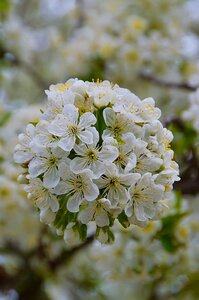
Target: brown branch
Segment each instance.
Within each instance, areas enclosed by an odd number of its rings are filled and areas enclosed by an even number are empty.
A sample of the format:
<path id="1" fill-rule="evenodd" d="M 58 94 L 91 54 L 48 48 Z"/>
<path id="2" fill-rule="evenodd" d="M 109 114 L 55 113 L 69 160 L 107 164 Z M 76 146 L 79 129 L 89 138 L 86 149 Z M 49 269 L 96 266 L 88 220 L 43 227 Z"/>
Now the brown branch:
<path id="1" fill-rule="evenodd" d="M 51 270 L 54 271 L 61 265 L 65 262 L 70 259 L 77 253 L 81 250 L 83 249 L 92 243 L 94 239 L 94 235 L 91 235 L 91 236 L 87 238 L 87 240 L 83 243 L 77 246 L 76 246 L 69 250 L 63 250 L 63 251 L 58 257 L 53 260 L 48 262 L 48 264 Z"/>
<path id="2" fill-rule="evenodd" d="M 30 75 L 30 76 L 39 87 L 43 89 L 49 86 L 49 84 L 43 80 L 43 79 L 37 71 L 30 65 L 17 56 L 13 51 L 9 49 L 5 49 L 1 44 L 0 46 L 0 59 L 3 59 L 8 61 L 13 65 L 19 67 L 23 70 Z M 6 54 L 7 55 L 10 54 L 12 58 L 10 59 L 6 58 Z"/>
<path id="3" fill-rule="evenodd" d="M 187 195 L 195 195 L 199 193 L 199 181 L 198 179 L 192 180 L 193 179 L 187 180 L 183 180 L 183 177 L 181 181 L 177 182 L 174 184 L 174 188 L 175 190 L 179 190 L 182 194 Z"/>
<path id="4" fill-rule="evenodd" d="M 176 82 L 164 81 L 161 79 L 157 78 L 150 74 L 148 74 L 141 72 L 138 76 L 142 79 L 150 82 L 155 85 L 158 85 L 162 87 L 165 87 L 177 89 L 183 89 L 189 91 L 196 91 L 199 87 L 199 85 L 195 85 L 195 86 L 189 84 L 185 82 Z"/>

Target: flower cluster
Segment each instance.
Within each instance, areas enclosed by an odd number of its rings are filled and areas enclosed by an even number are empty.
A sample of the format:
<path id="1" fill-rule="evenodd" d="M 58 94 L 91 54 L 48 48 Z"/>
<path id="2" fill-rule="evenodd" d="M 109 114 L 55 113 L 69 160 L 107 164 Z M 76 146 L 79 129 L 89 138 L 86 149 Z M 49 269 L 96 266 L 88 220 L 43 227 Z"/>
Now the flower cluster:
<path id="1" fill-rule="evenodd" d="M 164 206 L 165 194 L 171 190 L 173 182 L 178 179 L 178 166 L 173 160 L 173 151 L 169 148 L 172 137 L 171 132 L 164 128 L 158 119 L 161 113 L 152 98 L 141 100 L 128 90 L 112 84 L 108 81 L 86 82 L 76 79 L 71 79 L 63 84 L 51 85 L 50 89 L 46 91 L 49 99 L 38 124 L 28 124 L 25 134 L 19 134 L 19 143 L 16 147 L 14 157 L 16 162 L 21 164 L 25 169 L 24 174 L 18 179 L 23 183 L 27 183 L 25 189 L 28 193 L 28 198 L 32 200 L 40 210 L 40 220 L 57 228 L 57 234 L 64 234 L 65 241 L 70 244 L 85 239 L 87 235 L 87 227 L 92 230 L 96 224 L 96 237 L 103 243 L 111 243 L 114 237 L 110 229 L 116 219 L 126 228 L 132 224 L 143 225 L 149 220 L 157 218 Z"/>

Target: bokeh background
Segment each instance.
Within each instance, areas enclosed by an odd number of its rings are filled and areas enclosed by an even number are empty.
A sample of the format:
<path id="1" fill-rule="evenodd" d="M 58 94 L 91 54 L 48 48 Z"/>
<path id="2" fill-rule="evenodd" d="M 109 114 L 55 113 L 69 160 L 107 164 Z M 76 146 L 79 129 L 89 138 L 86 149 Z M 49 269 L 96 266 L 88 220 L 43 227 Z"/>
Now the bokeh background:
<path id="1" fill-rule="evenodd" d="M 87 299 L 106 300 L 118 299 L 135 300 L 199 300 L 199 195 L 199 89 L 199 10 L 199 0 L 193 0 L 31 0 L 0 0 L 0 300 L 82 300 Z M 52 83 L 64 82 L 71 77 L 87 80 L 107 79 L 129 89 L 141 98 L 153 97 L 162 111 L 161 121 L 174 133 L 173 149 L 180 168 L 181 181 L 175 187 L 168 200 L 169 209 L 160 221 L 153 222 L 143 229 L 133 226 L 128 231 L 115 225 L 116 241 L 112 246 L 103 246 L 91 238 L 81 245 L 69 247 L 49 228 L 40 222 L 38 213 L 26 196 L 22 186 L 16 181 L 21 169 L 13 163 L 13 150 L 17 140 L 17 136 L 29 122 L 37 122 L 40 113 L 40 109 L 47 99 L 44 92 Z"/>

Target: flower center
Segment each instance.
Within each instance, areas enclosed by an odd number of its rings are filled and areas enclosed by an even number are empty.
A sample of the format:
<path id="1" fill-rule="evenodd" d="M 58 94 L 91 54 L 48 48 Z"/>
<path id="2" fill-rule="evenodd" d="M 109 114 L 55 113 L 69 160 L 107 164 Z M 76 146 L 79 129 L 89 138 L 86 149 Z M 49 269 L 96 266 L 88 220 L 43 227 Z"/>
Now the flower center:
<path id="1" fill-rule="evenodd" d="M 74 189 L 75 191 L 79 191 L 79 190 L 84 188 L 84 184 L 81 178 L 82 177 L 77 176 L 73 183 Z"/>
<path id="2" fill-rule="evenodd" d="M 109 183 L 111 187 L 117 188 L 120 184 L 120 183 L 117 177 L 112 177 Z"/>
<path id="3" fill-rule="evenodd" d="M 51 165 L 56 165 L 58 160 L 58 158 L 56 156 L 52 155 L 50 155 L 48 159 L 48 164 Z"/>
<path id="4" fill-rule="evenodd" d="M 124 165 L 125 163 L 125 158 L 120 152 L 119 155 L 116 160 L 115 162 L 121 165 Z"/>
<path id="5" fill-rule="evenodd" d="M 89 161 L 92 161 L 97 160 L 97 153 L 93 150 L 89 150 L 87 153 L 87 155 L 89 159 Z"/>
<path id="6" fill-rule="evenodd" d="M 78 131 L 78 126 L 76 125 L 69 125 L 68 128 L 69 131 L 71 136 L 77 135 Z"/>

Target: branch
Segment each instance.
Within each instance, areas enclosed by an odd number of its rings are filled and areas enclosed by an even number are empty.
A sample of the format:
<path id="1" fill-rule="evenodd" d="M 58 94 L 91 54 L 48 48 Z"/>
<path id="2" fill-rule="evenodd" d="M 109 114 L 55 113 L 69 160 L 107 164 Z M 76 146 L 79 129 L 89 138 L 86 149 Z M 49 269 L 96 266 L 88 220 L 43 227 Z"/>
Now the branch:
<path id="1" fill-rule="evenodd" d="M 9 62 L 15 66 L 18 66 L 31 76 L 35 83 L 43 90 L 44 88 L 49 86 L 49 84 L 43 80 L 43 79 L 37 71 L 30 65 L 24 61 L 19 58 L 13 51 L 9 49 L 5 49 L 1 44 L 0 47 L 0 59 L 6 59 L 6 54 L 11 54 L 13 58 Z"/>
<path id="2" fill-rule="evenodd" d="M 191 180 L 193 179 L 187 180 L 183 180 L 183 177 L 182 180 L 178 182 L 177 181 L 174 185 L 174 189 L 177 190 L 182 191 L 180 192 L 184 195 L 195 195 L 199 193 L 199 179 Z"/>
<path id="3" fill-rule="evenodd" d="M 63 250 L 63 251 L 58 257 L 53 260 L 48 262 L 49 266 L 52 271 L 54 271 L 67 260 L 71 259 L 74 255 L 92 243 L 94 239 L 94 235 L 91 235 L 91 236 L 87 238 L 87 240 L 83 243 L 69 250 Z"/>
<path id="4" fill-rule="evenodd" d="M 189 91 L 196 91 L 199 87 L 199 85 L 195 85 L 195 86 L 189 84 L 185 82 L 178 83 L 176 82 L 163 81 L 162 79 L 159 79 L 150 74 L 148 74 L 141 72 L 140 74 L 139 72 L 139 77 L 144 80 L 149 81 L 153 84 L 158 85 L 164 87 L 172 88 L 177 89 L 183 89 Z"/>

